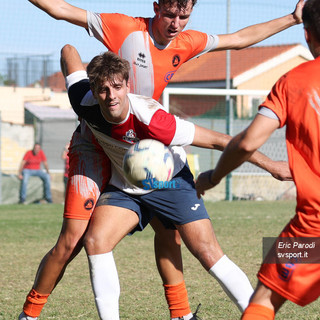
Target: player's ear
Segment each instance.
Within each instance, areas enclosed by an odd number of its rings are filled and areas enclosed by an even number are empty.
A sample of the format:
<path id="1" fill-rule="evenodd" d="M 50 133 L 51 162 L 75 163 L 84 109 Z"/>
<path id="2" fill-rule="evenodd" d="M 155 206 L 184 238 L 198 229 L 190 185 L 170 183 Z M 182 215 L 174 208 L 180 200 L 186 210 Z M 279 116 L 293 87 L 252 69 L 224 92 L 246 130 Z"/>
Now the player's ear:
<path id="1" fill-rule="evenodd" d="M 160 8 L 159 4 L 155 1 L 153 3 L 153 7 L 155 15 L 156 16 L 158 16 L 160 13 Z"/>
<path id="2" fill-rule="evenodd" d="M 130 90 L 130 85 L 129 81 L 126 82 L 127 91 L 129 94 Z"/>

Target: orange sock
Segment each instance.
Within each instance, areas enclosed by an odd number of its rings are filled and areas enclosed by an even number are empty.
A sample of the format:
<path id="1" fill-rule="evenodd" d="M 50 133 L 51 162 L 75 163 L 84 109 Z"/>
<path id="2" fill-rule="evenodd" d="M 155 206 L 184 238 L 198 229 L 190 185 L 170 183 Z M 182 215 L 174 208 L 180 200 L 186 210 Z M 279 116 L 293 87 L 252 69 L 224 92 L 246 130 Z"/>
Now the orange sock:
<path id="1" fill-rule="evenodd" d="M 249 305 L 244 312 L 241 318 L 241 320 L 273 320 L 275 316 L 275 314 L 273 310 L 265 306 L 259 304 L 251 303 Z"/>
<path id="2" fill-rule="evenodd" d="M 36 291 L 37 290 L 32 289 L 27 296 L 26 300 L 23 307 L 23 310 L 25 314 L 31 317 L 37 317 L 41 314 L 42 309 L 47 301 L 48 297 L 51 294 L 41 294 Z"/>
<path id="3" fill-rule="evenodd" d="M 184 280 L 180 283 L 175 285 L 164 285 L 166 299 L 169 307 L 170 313 L 170 317 L 173 318 L 177 318 L 182 317 L 191 313 L 191 310 L 189 304 L 187 291 Z"/>

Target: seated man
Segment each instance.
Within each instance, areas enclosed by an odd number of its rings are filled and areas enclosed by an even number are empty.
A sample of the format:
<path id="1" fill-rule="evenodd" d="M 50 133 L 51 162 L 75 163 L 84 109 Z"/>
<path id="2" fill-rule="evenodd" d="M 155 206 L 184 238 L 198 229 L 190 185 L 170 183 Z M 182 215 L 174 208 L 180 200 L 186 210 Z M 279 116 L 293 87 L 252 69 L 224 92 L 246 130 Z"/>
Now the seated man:
<path id="1" fill-rule="evenodd" d="M 33 149 L 26 152 L 21 162 L 18 173 L 18 177 L 21 181 L 20 194 L 19 204 L 25 204 L 27 193 L 27 186 L 30 176 L 35 176 L 39 177 L 43 181 L 44 189 L 44 197 L 48 203 L 52 203 L 50 180 L 49 169 L 46 156 L 41 147 L 39 143 L 35 143 Z M 41 169 L 41 162 L 45 166 L 46 172 Z"/>

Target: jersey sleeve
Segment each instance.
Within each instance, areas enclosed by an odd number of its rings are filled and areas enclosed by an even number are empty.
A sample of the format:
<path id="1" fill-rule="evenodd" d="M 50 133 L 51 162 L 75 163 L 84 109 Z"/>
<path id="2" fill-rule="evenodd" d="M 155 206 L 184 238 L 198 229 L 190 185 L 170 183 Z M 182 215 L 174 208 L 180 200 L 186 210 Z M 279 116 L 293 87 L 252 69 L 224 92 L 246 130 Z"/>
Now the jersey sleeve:
<path id="1" fill-rule="evenodd" d="M 148 127 L 148 134 L 149 138 L 152 138 L 160 141 L 169 146 L 183 146 L 190 145 L 193 141 L 195 132 L 195 128 L 194 124 L 188 121 L 183 120 L 159 108 L 154 114 L 151 119 L 150 123 Z"/>
<path id="2" fill-rule="evenodd" d="M 172 145 L 184 146 L 191 145 L 194 139 L 195 131 L 195 126 L 192 122 L 181 119 L 175 116 L 176 124 L 176 129 L 175 134 L 171 142 L 171 146 Z"/>
<path id="3" fill-rule="evenodd" d="M 71 105 L 73 109 L 78 116 L 83 117 L 85 116 L 84 112 L 84 108 L 81 107 L 81 103 L 83 99 L 90 90 L 89 80 L 88 79 L 86 71 L 82 70 L 81 71 L 77 71 L 71 74 L 66 77 L 66 87 L 68 91 L 68 94 Z"/>
<path id="4" fill-rule="evenodd" d="M 191 46 L 190 55 L 188 60 L 199 57 L 200 56 L 204 54 L 217 48 L 219 41 L 219 39 L 217 35 L 211 35 L 201 32 L 193 30 L 188 30 L 180 34 L 183 36 L 184 40 L 188 42 Z"/>
<path id="5" fill-rule="evenodd" d="M 132 32 L 136 30 L 140 30 L 144 28 L 146 24 L 144 18 L 136 18 L 128 16 L 123 14 L 117 13 L 94 13 L 87 10 L 88 31 L 89 35 L 96 38 L 100 41 L 110 50 L 114 52 L 118 52 L 125 38 Z"/>
<path id="6" fill-rule="evenodd" d="M 284 75 L 279 79 L 273 87 L 271 91 L 265 101 L 261 104 L 260 108 L 265 107 L 271 110 L 276 114 L 279 119 L 280 123 L 280 127 L 282 127 L 286 124 L 287 118 L 287 100 L 288 94 L 287 81 L 287 75 Z"/>

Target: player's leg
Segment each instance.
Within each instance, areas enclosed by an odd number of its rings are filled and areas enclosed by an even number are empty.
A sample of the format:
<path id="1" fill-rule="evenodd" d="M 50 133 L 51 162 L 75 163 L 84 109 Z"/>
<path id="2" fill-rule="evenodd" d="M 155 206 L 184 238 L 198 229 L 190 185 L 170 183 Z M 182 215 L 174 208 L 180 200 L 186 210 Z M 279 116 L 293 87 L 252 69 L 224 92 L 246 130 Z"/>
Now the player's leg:
<path id="1" fill-rule="evenodd" d="M 155 216 L 150 223 L 155 232 L 154 243 L 156 262 L 159 273 L 162 279 L 166 298 L 170 312 L 171 319 L 178 318 L 193 316 L 192 315 L 188 299 L 188 295 L 183 276 L 183 266 L 181 252 L 181 239 L 177 230 L 169 229 L 166 228 Z"/>
<path id="2" fill-rule="evenodd" d="M 259 282 L 255 291 L 248 306 L 244 312 L 241 319 L 246 320 L 274 320 L 275 314 L 280 308 L 286 300 L 286 299 L 260 282 Z"/>
<path id="3" fill-rule="evenodd" d="M 88 224 L 88 220 L 82 220 L 64 219 L 64 220 L 60 235 L 56 244 L 43 258 L 39 265 L 34 284 L 26 299 L 23 309 L 24 314 L 20 316 L 22 320 L 24 315 L 35 318 L 39 316 L 49 296 L 62 277 L 65 270 L 68 264 L 78 253 L 82 247 L 82 239 Z"/>
<path id="4" fill-rule="evenodd" d="M 216 279 L 232 301 L 237 305 L 242 313 L 248 305 L 253 289 L 247 277 L 242 270 L 227 257 L 223 252 L 215 236 L 210 219 L 204 219 L 177 226 L 183 240 L 190 251 L 200 262 L 207 271 Z"/>
<path id="5" fill-rule="evenodd" d="M 183 240 L 191 252 L 196 256 L 208 272 L 217 280 L 224 290 L 241 311 L 245 309 L 253 292 L 253 289 L 247 277 L 223 252 L 215 236 L 211 222 L 202 200 L 197 198 L 192 175 L 188 168 L 184 167 L 173 179 L 177 188 L 166 190 L 159 190 L 143 196 L 143 201 L 147 202 L 151 209 L 159 214 L 159 218 L 165 223 L 170 222 L 175 224 Z"/>
<path id="6" fill-rule="evenodd" d="M 69 175 L 64 212 L 64 221 L 58 241 L 54 248 L 51 249 L 41 262 L 38 270 L 34 286 L 28 295 L 24 307 L 24 311 L 25 315 L 36 318 L 40 313 L 47 300 L 48 297 L 63 275 L 65 268 L 72 259 L 81 250 L 82 244 L 82 239 L 87 227 L 88 223 L 101 190 L 108 180 L 110 172 L 109 163 L 104 153 L 99 153 L 95 146 L 85 141 L 78 132 L 75 132 L 71 144 L 69 157 L 70 161 Z M 27 319 L 24 314 L 20 314 L 20 319 Z"/>
<path id="7" fill-rule="evenodd" d="M 108 205 L 102 205 L 96 207 L 87 233 L 84 239 L 84 243 L 88 258 L 92 287 L 99 316 L 103 320 L 119 320 L 119 306 L 120 286 L 116 266 L 113 258 L 112 251 L 119 241 L 129 233 L 139 222 L 139 217 L 135 212 L 126 208 L 122 208 Z"/>

